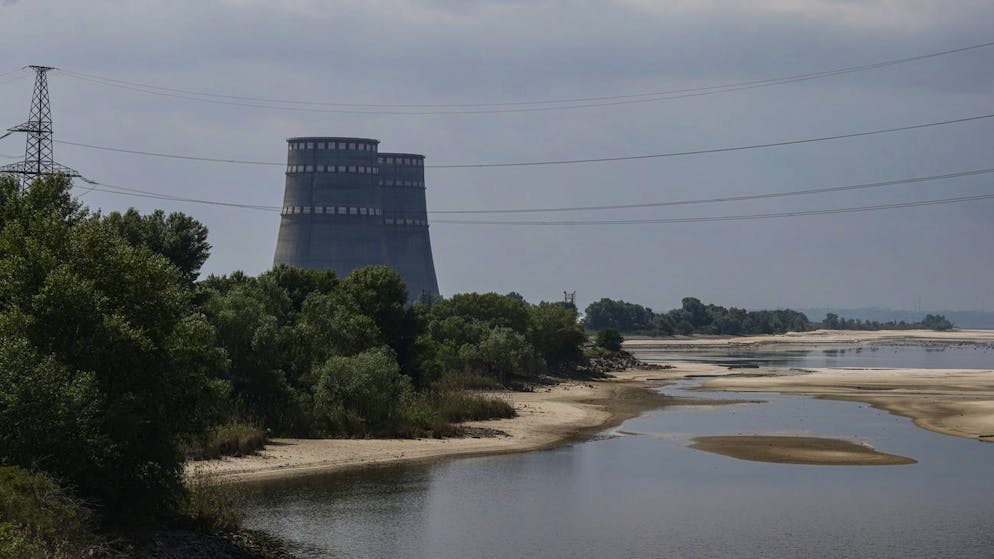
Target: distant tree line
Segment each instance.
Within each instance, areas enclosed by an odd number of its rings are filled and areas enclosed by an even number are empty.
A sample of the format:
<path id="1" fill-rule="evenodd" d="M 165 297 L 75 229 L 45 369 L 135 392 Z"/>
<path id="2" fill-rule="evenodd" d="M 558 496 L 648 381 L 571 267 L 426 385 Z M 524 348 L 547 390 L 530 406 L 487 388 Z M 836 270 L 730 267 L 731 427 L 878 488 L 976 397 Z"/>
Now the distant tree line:
<path id="1" fill-rule="evenodd" d="M 636 304 L 604 298 L 589 305 L 585 311 L 584 326 L 589 329 L 613 328 L 625 333 L 638 333 L 660 335 L 680 335 L 703 334 L 726 335 L 775 334 L 790 331 L 802 331 L 810 329 L 810 323 L 804 314 L 792 310 L 756 311 L 705 304 L 693 297 L 682 298 L 681 307 L 664 313 L 654 313 L 651 309 Z"/>
<path id="2" fill-rule="evenodd" d="M 888 321 L 884 322 L 878 321 L 840 318 L 836 313 L 827 313 L 826 317 L 821 324 L 821 328 L 840 330 L 865 330 L 869 331 L 884 330 L 899 330 L 926 329 L 940 331 L 945 331 L 953 329 L 954 325 L 942 315 L 927 314 L 920 322 L 894 321 Z"/>
<path id="3" fill-rule="evenodd" d="M 823 322 L 813 322 L 803 313 L 788 309 L 751 311 L 733 307 L 729 308 L 703 303 L 698 298 L 688 297 L 681 300 L 681 307 L 662 313 L 655 313 L 649 308 L 633 303 L 605 298 L 592 303 L 586 308 L 583 324 L 588 330 L 615 329 L 621 332 L 655 335 L 753 335 L 811 331 L 819 328 L 861 330 L 902 329 L 922 329 L 945 330 L 953 328 L 953 324 L 940 315 L 928 315 L 919 323 L 848 320 L 829 313 Z"/>

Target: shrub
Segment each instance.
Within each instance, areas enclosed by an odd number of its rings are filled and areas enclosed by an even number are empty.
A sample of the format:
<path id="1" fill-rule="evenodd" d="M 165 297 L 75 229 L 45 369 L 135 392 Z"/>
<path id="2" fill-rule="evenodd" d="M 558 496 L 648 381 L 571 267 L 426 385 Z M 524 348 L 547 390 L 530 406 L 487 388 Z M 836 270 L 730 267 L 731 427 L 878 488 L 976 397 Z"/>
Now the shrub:
<path id="1" fill-rule="evenodd" d="M 15 466 L 0 467 L 0 559 L 68 559 L 94 555 L 101 543 L 91 530 L 91 512 L 79 501 L 71 496 L 50 479 Z"/>
<path id="2" fill-rule="evenodd" d="M 438 379 L 434 382 L 433 386 L 436 390 L 444 392 L 458 390 L 496 390 L 502 388 L 499 382 L 493 377 L 472 373 L 456 371 L 447 371 Z"/>
<path id="3" fill-rule="evenodd" d="M 447 393 L 439 395 L 437 407 L 440 417 L 448 422 L 457 423 L 467 421 L 476 421 L 492 419 L 514 418 L 517 414 L 513 406 L 504 400 L 492 397 L 486 397 L 461 393 Z"/>
<path id="4" fill-rule="evenodd" d="M 598 331 L 595 342 L 598 347 L 605 349 L 609 351 L 616 352 L 621 350 L 624 339 L 620 332 L 614 328 L 604 328 Z"/>
<path id="5" fill-rule="evenodd" d="M 195 441 L 189 445 L 186 452 L 187 458 L 191 460 L 206 460 L 219 458 L 225 456 L 242 456 L 254 453 L 264 447 L 266 442 L 266 436 L 264 431 L 256 427 L 240 423 L 231 423 L 213 428 L 206 437 Z"/>
<path id="6" fill-rule="evenodd" d="M 413 392 L 408 378 L 400 374 L 399 367 L 391 352 L 382 348 L 361 353 L 351 357 L 332 357 L 315 370 L 316 381 L 313 398 L 313 412 L 318 433 L 324 435 L 351 436 L 361 436 L 391 431 L 391 420 L 395 418 L 398 407 Z"/>
<path id="7" fill-rule="evenodd" d="M 208 473 L 202 469 L 198 468 L 194 471 L 187 484 L 186 517 L 197 527 L 210 532 L 238 530 L 245 515 L 244 510 L 244 502 L 240 499 L 238 490 L 233 486 L 224 484 L 215 476 Z"/>

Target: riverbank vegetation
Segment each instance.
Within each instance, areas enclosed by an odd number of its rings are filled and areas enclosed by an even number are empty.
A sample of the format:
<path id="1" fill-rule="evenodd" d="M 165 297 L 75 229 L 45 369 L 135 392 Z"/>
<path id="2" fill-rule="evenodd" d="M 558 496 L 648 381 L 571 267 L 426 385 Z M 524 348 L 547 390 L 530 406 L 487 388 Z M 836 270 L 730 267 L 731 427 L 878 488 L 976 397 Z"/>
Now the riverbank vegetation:
<path id="1" fill-rule="evenodd" d="M 586 309 L 583 324 L 589 330 L 612 328 L 624 333 L 666 336 L 702 334 L 707 335 L 755 335 L 810 331 L 821 329 L 857 330 L 916 329 L 949 330 L 954 325 L 942 315 L 928 315 L 918 322 L 884 322 L 848 320 L 829 313 L 822 322 L 813 322 L 803 313 L 788 309 L 750 311 L 734 307 L 728 308 L 711 304 L 705 304 L 692 296 L 681 300 L 681 307 L 662 313 L 655 313 L 649 308 L 619 300 L 603 299 L 590 304 Z"/>
<path id="2" fill-rule="evenodd" d="M 54 525 L 83 535 L 133 533 L 134 527 L 196 525 L 208 530 L 231 529 L 231 523 L 198 522 L 199 511 L 212 509 L 211 499 L 196 497 L 203 506 L 193 506 L 184 475 L 185 459 L 254 452 L 270 436 L 323 437 L 458 436 L 461 421 L 514 416 L 514 408 L 485 390 L 524 383 L 578 366 L 586 338 L 572 306 L 555 303 L 530 304 L 517 295 L 464 294 L 412 306 L 399 275 L 386 267 L 364 267 L 341 279 L 331 273 L 280 267 L 254 277 L 239 272 L 200 279 L 198 274 L 210 251 L 206 227 L 184 214 L 92 213 L 71 197 L 69 180 L 49 177 L 23 189 L 10 177 L 0 177 L 0 426 L 0 465 L 13 468 L 0 481 L 4 517 L 0 518 L 0 557 L 56 556 L 61 536 L 48 530 Z M 39 494 L 55 522 L 33 513 L 11 513 L 11 504 Z M 66 557 L 81 556 L 82 545 L 66 544 Z"/>

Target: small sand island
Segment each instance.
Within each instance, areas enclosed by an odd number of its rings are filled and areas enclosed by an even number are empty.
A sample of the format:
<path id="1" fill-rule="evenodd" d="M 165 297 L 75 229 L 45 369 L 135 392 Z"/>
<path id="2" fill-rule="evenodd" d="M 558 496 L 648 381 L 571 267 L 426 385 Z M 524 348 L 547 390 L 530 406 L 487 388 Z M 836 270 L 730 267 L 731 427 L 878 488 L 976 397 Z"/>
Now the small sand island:
<path id="1" fill-rule="evenodd" d="M 881 452 L 867 445 L 859 444 L 847 440 L 815 437 L 744 435 L 696 436 L 689 446 L 695 449 L 744 460 L 789 464 L 846 466 L 869 465 L 903 465 L 917 463 L 914 459 Z"/>

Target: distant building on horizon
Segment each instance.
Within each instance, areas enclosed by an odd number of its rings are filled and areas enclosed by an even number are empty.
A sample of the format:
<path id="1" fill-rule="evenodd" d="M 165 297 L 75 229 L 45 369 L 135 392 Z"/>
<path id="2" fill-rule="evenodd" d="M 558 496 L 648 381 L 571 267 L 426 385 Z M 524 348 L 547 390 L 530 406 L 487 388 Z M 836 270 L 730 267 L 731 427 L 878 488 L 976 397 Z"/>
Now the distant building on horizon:
<path id="1" fill-rule="evenodd" d="M 288 139 L 288 156 L 284 200 L 274 263 L 319 270 L 332 269 L 342 278 L 358 267 L 370 265 L 386 265 L 397 270 L 407 285 L 410 301 L 439 294 L 429 236 L 426 206 L 423 155 L 404 153 L 379 153 L 376 139 L 341 137 L 296 137 Z"/>

